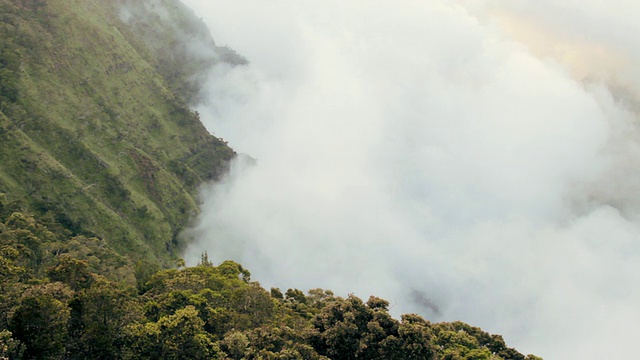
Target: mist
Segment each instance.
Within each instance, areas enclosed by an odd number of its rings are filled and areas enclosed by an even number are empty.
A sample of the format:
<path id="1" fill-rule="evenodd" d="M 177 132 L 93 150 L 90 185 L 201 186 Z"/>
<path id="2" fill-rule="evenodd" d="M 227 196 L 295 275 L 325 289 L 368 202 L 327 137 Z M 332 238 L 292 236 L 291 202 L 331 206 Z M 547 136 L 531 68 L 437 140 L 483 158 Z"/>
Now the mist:
<path id="1" fill-rule="evenodd" d="M 504 336 L 509 346 L 550 359 L 632 358 L 640 325 L 632 319 L 640 319 L 640 137 L 638 133 L 640 78 L 637 68 L 640 7 L 635 2 L 573 1 L 382 1 L 226 1 L 182 0 L 205 20 L 218 44 L 227 44 L 249 60 L 249 66 L 218 65 L 208 76 L 203 103 L 196 107 L 210 132 L 225 139 L 240 154 L 225 179 L 202 189 L 202 213 L 186 235 L 194 240 L 183 256 L 193 266 L 205 250 L 216 263 L 230 258 L 246 266 L 265 287 L 330 289 L 338 294 L 375 295 L 391 300 L 393 314 L 416 312 L 433 321 L 460 320 Z"/>

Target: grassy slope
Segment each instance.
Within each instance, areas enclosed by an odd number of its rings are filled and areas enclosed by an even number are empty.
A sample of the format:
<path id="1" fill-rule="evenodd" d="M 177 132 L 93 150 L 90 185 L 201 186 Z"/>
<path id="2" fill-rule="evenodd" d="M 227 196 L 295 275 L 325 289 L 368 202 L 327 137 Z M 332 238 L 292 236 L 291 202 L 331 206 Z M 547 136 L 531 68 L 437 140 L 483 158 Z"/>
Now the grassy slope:
<path id="1" fill-rule="evenodd" d="M 217 46 L 211 37 L 209 30 L 202 20 L 196 19 L 195 13 L 180 2 L 173 0 L 116 0 L 119 4 L 118 11 L 121 18 L 130 26 L 122 31 L 126 35 L 130 31 L 134 32 L 139 40 L 130 42 L 141 54 L 148 54 L 147 59 L 164 78 L 176 95 L 189 103 L 194 103 L 200 100 L 198 91 L 205 77 L 203 75 L 211 66 L 219 62 L 223 62 L 236 65 L 248 62 L 231 48 Z"/>
<path id="2" fill-rule="evenodd" d="M 8 96 L 0 97 L 0 142 L 0 192 L 6 193 L 10 200 L 21 200 L 33 210 L 44 213 L 49 212 L 73 231 L 106 239 L 120 253 L 167 261 L 175 257 L 179 246 L 177 234 L 197 209 L 194 197 L 198 183 L 220 176 L 233 153 L 225 144 L 208 134 L 197 118 L 171 90 L 151 59 L 142 42 L 134 37 L 131 26 L 120 21 L 112 3 L 99 0 L 50 0 L 40 7 L 37 1 L 20 2 L 0 0 L 3 18 L 0 39 L 20 60 L 15 88 L 18 94 L 15 102 Z"/>

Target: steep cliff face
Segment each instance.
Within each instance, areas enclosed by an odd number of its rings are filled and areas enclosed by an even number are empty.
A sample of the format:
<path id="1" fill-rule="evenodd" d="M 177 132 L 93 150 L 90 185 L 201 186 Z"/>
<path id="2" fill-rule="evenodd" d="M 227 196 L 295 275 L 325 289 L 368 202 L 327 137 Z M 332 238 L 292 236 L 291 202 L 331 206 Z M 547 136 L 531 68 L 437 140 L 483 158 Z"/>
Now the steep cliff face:
<path id="1" fill-rule="evenodd" d="M 210 135 L 186 104 L 197 96 L 198 84 L 196 75 L 219 61 L 244 62 L 241 58 L 229 51 L 217 48 L 201 23 L 177 1 L 27 0 L 0 0 L 0 176 L 0 193 L 5 193 L 9 201 L 19 201 L 31 211 L 50 216 L 63 224 L 73 233 L 102 238 L 118 252 L 169 262 L 175 258 L 181 244 L 177 235 L 197 210 L 196 193 L 198 184 L 220 177 L 234 153 L 225 143 Z M 173 36 L 176 21 L 193 25 L 193 29 Z M 188 51 L 193 39 L 205 44 L 198 56 Z"/>
<path id="2" fill-rule="evenodd" d="M 205 24 L 197 18 L 193 11 L 178 1 L 172 0 L 148 0 L 144 1 L 126 0 L 119 0 L 117 9 L 120 19 L 128 25 L 127 31 L 132 31 L 138 40 L 130 43 L 142 54 L 147 54 L 146 59 L 162 75 L 176 95 L 188 103 L 196 103 L 204 100 L 199 97 L 199 91 L 206 78 L 205 74 L 213 66 L 221 62 L 234 65 L 242 65 L 247 64 L 247 60 L 240 56 L 232 49 L 225 46 L 217 46 L 212 38 L 209 30 Z"/>

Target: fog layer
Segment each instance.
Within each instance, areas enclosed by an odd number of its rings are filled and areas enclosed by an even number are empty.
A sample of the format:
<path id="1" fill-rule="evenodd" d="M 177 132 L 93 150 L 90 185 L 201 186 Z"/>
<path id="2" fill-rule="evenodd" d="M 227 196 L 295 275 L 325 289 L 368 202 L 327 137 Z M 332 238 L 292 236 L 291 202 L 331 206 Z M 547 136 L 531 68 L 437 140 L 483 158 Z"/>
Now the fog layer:
<path id="1" fill-rule="evenodd" d="M 391 300 L 394 313 L 417 312 L 432 320 L 461 320 L 504 335 L 510 346 L 551 359 L 631 357 L 640 319 L 640 191 L 637 99 L 640 92 L 640 75 L 632 65 L 638 63 L 639 9 L 635 2 L 573 1 L 431 1 L 224 1 L 184 0 L 209 24 L 217 43 L 231 46 L 250 61 L 249 67 L 218 66 L 210 75 L 205 102 L 198 108 L 208 129 L 257 161 L 240 156 L 225 181 L 203 189 L 202 215 L 188 235 L 196 239 L 184 255 L 188 264 L 195 264 L 204 250 L 216 261 L 232 259 L 243 263 L 264 286 L 331 289 L 342 295 L 353 293 L 364 298 L 374 294 Z"/>

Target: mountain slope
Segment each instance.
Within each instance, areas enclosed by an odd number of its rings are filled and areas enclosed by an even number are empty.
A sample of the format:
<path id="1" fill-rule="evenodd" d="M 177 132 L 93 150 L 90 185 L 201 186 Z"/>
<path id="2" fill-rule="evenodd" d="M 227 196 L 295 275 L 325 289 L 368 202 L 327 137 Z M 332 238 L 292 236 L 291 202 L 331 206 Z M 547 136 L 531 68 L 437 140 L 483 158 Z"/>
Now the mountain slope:
<path id="1" fill-rule="evenodd" d="M 173 73 L 169 80 L 161 74 L 167 68 L 162 59 L 152 55 L 164 50 L 168 57 L 185 47 L 179 40 L 166 37 L 155 39 L 153 45 L 146 45 L 144 36 L 138 36 L 133 25 L 120 20 L 124 4 L 94 0 L 7 1 L 1 0 L 2 20 L 0 27 L 1 70 L 0 115 L 0 191 L 6 193 L 9 200 L 18 200 L 39 213 L 50 213 L 73 232 L 106 239 L 119 252 L 166 260 L 176 256 L 179 245 L 178 233 L 197 210 L 196 188 L 201 182 L 214 179 L 224 172 L 227 162 L 235 153 L 224 143 L 207 133 L 197 117 L 184 103 L 197 92 L 196 85 L 188 77 L 195 72 L 215 63 L 216 48 L 213 42 L 209 54 L 195 61 L 183 55 L 179 60 L 189 71 Z M 174 25 L 157 20 L 152 23 L 156 29 L 171 32 Z M 189 89 L 191 96 L 178 96 L 171 89 Z M 171 12 L 176 16 L 188 16 L 187 12 Z"/>

